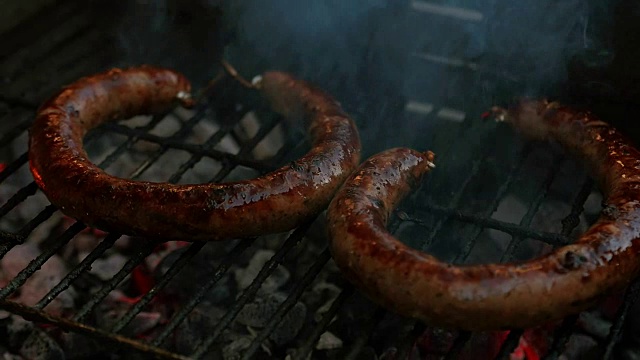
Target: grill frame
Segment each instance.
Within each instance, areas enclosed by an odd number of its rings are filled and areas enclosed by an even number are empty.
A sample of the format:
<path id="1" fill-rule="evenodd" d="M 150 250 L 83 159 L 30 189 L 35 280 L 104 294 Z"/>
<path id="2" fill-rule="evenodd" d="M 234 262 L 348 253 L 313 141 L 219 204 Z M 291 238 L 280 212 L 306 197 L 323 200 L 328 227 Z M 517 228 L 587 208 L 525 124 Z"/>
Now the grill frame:
<path id="1" fill-rule="evenodd" d="M 38 73 L 20 72 L 14 73 L 19 85 L 16 93 L 0 91 L 0 104 L 9 109 L 2 117 L 3 122 L 16 118 L 23 119 L 0 136 L 0 144 L 6 144 L 11 139 L 24 133 L 31 123 L 30 117 L 42 95 L 68 81 L 103 68 L 105 63 L 118 65 L 106 60 L 102 63 L 96 61 L 103 53 L 89 56 L 77 49 L 100 35 L 81 33 L 90 26 L 82 19 L 56 31 L 59 35 L 36 56 L 30 59 L 34 64 L 57 52 L 67 52 L 66 57 L 57 59 L 57 69 L 67 69 L 40 90 L 20 96 L 19 92 L 33 85 Z M 490 215 L 513 182 L 523 161 L 516 161 L 510 169 L 495 198 L 481 216 L 460 211 L 463 192 L 480 170 L 485 154 L 480 154 L 471 165 L 467 177 L 446 206 L 427 204 L 425 209 L 439 217 L 438 225 L 430 227 L 429 242 L 434 239 L 447 221 L 455 220 L 474 225 L 477 234 L 469 239 L 469 252 L 482 230 L 489 228 L 500 230 L 513 236 L 512 243 L 517 244 L 522 237 L 539 239 L 552 245 L 561 245 L 577 222 L 593 183 L 587 178 L 573 201 L 571 211 L 563 220 L 563 231 L 559 234 L 537 232 L 524 224 L 512 224 L 491 219 Z M 45 303 L 29 308 L 5 299 L 15 286 L 0 289 L 0 307 L 34 321 L 51 324 L 55 326 L 163 358 L 184 359 L 188 357 L 168 352 L 160 347 L 162 341 L 157 341 L 153 346 L 115 334 L 112 330 L 106 331 L 77 322 L 97 306 L 99 301 L 87 303 L 75 320 L 52 317 L 39 310 Z M 120 154 L 139 140 L 155 142 L 163 149 L 176 149 L 191 152 L 192 159 L 208 157 L 222 161 L 226 167 L 244 165 L 264 172 L 274 167 L 273 162 L 261 162 L 213 150 L 207 146 L 194 146 L 180 142 L 180 136 L 164 137 L 149 134 L 150 127 L 134 129 L 118 124 L 110 124 L 90 137 L 113 133 L 127 136 L 126 145 L 109 156 L 102 165 L 106 167 Z M 297 229 L 285 240 L 276 253 L 264 266 L 252 284 L 243 291 L 241 296 L 220 321 L 212 335 L 204 340 L 194 352 L 205 351 L 234 319 L 245 304 L 250 302 L 263 282 L 287 256 L 293 248 L 300 244 L 310 228 L 308 224 Z M 330 260 L 326 248 L 303 277 L 303 281 L 296 283 L 267 326 L 253 342 L 244 357 L 249 359 L 259 349 L 261 341 L 277 326 L 280 319 L 295 302 Z M 344 283 L 340 294 L 300 347 L 293 358 L 305 359 L 332 319 L 357 292 L 351 285 Z M 623 324 L 631 306 L 638 298 L 640 283 L 637 279 L 625 292 L 625 298 L 602 349 L 604 357 L 611 357 L 615 347 L 622 337 Z M 18 232 L 0 231 L 0 256 L 4 256 L 13 245 L 26 239 L 29 233 L 57 210 L 49 205 Z M 383 309 L 376 308 L 369 322 L 363 326 L 362 336 L 346 346 L 343 352 L 346 358 L 353 359 L 367 344 L 377 326 L 387 314 Z M 236 256 L 252 245 L 253 239 L 233 242 L 234 246 L 223 261 L 211 274 L 211 281 L 203 286 L 201 292 L 192 295 L 191 303 L 197 301 L 229 268 Z M 547 359 L 557 358 L 574 330 L 577 316 L 570 316 L 556 330 Z M 400 357 L 409 354 L 415 340 L 424 331 L 425 325 L 407 319 L 398 338 L 406 337 L 397 346 Z M 29 271 L 34 270 L 79 232 L 85 225 L 74 224 L 44 251 L 38 261 L 29 265 Z M 0 207 L 0 218 L 37 191 L 35 184 L 31 183 L 14 194 L 12 198 Z M 79 265 L 69 273 L 80 276 L 103 249 L 107 250 L 117 239 L 118 234 L 111 234 Z M 138 244 L 138 249 L 122 273 L 124 278 L 157 243 L 150 241 Z M 17 156 L 0 174 L 0 185 L 29 161 L 25 153 Z M 505 359 L 518 344 L 523 331 L 512 331 L 502 346 L 498 358 Z M 115 325 L 115 329 L 122 329 L 126 320 L 130 320 L 159 289 L 155 287 Z M 460 332 L 446 358 L 455 358 L 475 334 Z M 202 244 L 192 244 L 169 271 L 175 272 L 200 250 Z M 438 149 L 439 162 L 447 162 L 460 142 L 452 142 L 446 149 Z M 59 17 L 83 11 L 70 1 L 68 6 L 58 7 Z M 269 126 L 265 126 L 263 131 L 241 148 L 247 152 L 269 132 Z M 186 121 L 181 131 L 188 132 L 190 121 L 195 124 L 214 103 Z M 133 175 L 138 175 L 155 162 L 162 154 L 151 156 Z M 298 151 L 303 143 L 298 143 L 284 149 L 276 158 L 285 157 L 287 151 Z M 401 211 L 400 220 L 418 222 L 423 221 Z M 542 199 L 549 188 L 545 183 L 537 196 Z M 110 286 L 117 286 L 115 279 L 99 295 L 106 295 Z M 421 201 L 417 195 L 408 200 L 410 205 Z M 149 124 L 162 121 L 163 116 L 156 116 Z M 187 315 L 180 313 L 174 317 L 176 327 L 178 319 Z M 524 145 L 522 160 L 526 157 L 528 144 Z M 428 189 L 432 182 L 430 177 L 423 186 Z M 397 219 L 390 227 L 396 230 L 399 224 Z M 26 272 L 14 284 L 26 280 Z M 76 69 L 69 69 L 69 64 L 80 64 Z M 219 175 L 211 180 L 220 181 L 225 175 Z M 551 171 L 549 185 L 556 172 Z M 530 221 L 535 211 L 531 209 L 533 213 L 526 217 Z M 7 58 L 10 54 L 3 52 L 2 57 Z M 192 303 L 182 308 L 188 310 Z M 275 126 L 280 122 L 274 121 L 271 125 Z M 64 290 L 63 286 L 55 291 Z"/>

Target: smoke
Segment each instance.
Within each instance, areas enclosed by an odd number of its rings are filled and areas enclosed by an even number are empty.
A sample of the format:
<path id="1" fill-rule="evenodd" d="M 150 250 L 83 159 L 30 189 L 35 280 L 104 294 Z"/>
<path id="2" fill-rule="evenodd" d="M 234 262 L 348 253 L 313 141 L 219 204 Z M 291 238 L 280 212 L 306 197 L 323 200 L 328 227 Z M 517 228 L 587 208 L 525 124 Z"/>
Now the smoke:
<path id="1" fill-rule="evenodd" d="M 248 78 L 268 69 L 284 70 L 315 83 L 336 97 L 357 120 L 363 139 L 370 144 L 365 154 L 398 144 L 428 146 L 433 140 L 424 135 L 452 118 L 433 116 L 445 107 L 445 113 L 476 114 L 494 102 L 503 102 L 517 96 L 554 96 L 562 93 L 567 77 L 567 64 L 572 57 L 584 50 L 601 47 L 603 39 L 593 34 L 604 34 L 614 3 L 603 0 L 534 0 L 521 1 L 499 0 L 281 0 L 267 1 L 247 0 L 225 1 L 190 0 L 186 1 L 170 0 L 144 1 L 127 1 L 120 29 L 121 44 L 128 62 L 153 62 L 174 67 L 187 73 L 197 85 L 209 79 L 224 44 L 226 57 Z"/>
<path id="2" fill-rule="evenodd" d="M 286 0 L 265 2 L 244 0 L 236 9 L 236 37 L 227 50 L 228 57 L 251 75 L 272 68 L 290 71 L 321 86 L 338 98 L 349 111 L 355 114 L 364 139 L 369 139 L 373 147 L 371 152 L 393 145 L 419 143 L 421 147 L 427 146 L 424 137 L 438 122 L 405 114 L 405 105 L 410 101 L 433 105 L 434 112 L 443 106 L 469 114 L 496 101 L 505 101 L 517 96 L 552 96 L 560 93 L 567 78 L 567 62 L 583 49 L 599 45 L 592 33 L 601 33 L 602 29 L 590 29 L 590 19 L 594 5 L 582 0 L 564 0 L 508 1 L 504 0 L 446 1 L 366 1 Z"/>

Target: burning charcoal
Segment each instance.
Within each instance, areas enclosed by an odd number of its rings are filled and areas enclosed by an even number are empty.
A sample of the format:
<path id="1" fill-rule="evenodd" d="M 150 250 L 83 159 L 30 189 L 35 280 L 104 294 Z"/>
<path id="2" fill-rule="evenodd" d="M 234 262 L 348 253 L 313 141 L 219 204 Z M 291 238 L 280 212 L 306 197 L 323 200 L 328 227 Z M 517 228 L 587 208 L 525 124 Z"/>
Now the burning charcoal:
<path id="1" fill-rule="evenodd" d="M 133 337 L 141 336 L 158 325 L 163 318 L 162 314 L 155 312 L 146 312 L 144 311 L 137 314 L 121 331 L 122 335 Z M 99 322 L 101 327 L 109 329 L 126 313 L 126 309 L 115 309 L 101 314 Z"/>
<path id="2" fill-rule="evenodd" d="M 598 348 L 598 343 L 592 338 L 588 336 L 580 334 L 572 334 L 566 345 L 564 352 L 559 356 L 559 360 L 594 360 L 600 358 Z"/>
<path id="3" fill-rule="evenodd" d="M 211 242 L 205 245 L 201 251 L 190 260 L 187 263 L 167 285 L 163 290 L 163 294 L 174 296 L 180 300 L 187 298 L 199 290 L 210 278 L 210 273 L 215 268 L 225 245 Z M 204 300 L 213 304 L 218 304 L 231 300 L 235 293 L 235 283 L 230 274 L 227 273 L 220 279 L 214 287 L 205 293 Z M 159 281 L 178 258 L 186 251 L 186 247 L 175 250 L 162 259 L 153 273 L 154 278 Z"/>
<path id="4" fill-rule="evenodd" d="M 327 331 L 322 334 L 319 339 L 315 347 L 318 350 L 329 350 L 338 349 L 342 347 L 344 342 L 340 339 L 330 332 Z"/>
<path id="5" fill-rule="evenodd" d="M 0 353 L 2 353 L 2 360 L 23 360 L 24 358 L 18 355 L 12 354 L 2 350 L 3 349 L 0 349 Z"/>
<path id="6" fill-rule="evenodd" d="M 605 339 L 608 335 L 612 324 L 608 321 L 597 314 L 592 312 L 583 312 L 579 314 L 578 324 L 584 331 L 593 336 L 600 339 Z"/>
<path id="7" fill-rule="evenodd" d="M 276 311 L 278 307 L 286 298 L 285 294 L 275 293 L 273 294 L 267 294 L 257 297 L 254 302 L 247 304 L 239 314 L 236 320 L 240 323 L 248 326 L 261 328 L 265 326 Z M 282 345 L 287 343 L 295 338 L 305 322 L 307 309 L 303 303 L 297 302 L 292 309 L 288 311 L 274 331 L 268 337 L 278 345 Z"/>
<path id="8" fill-rule="evenodd" d="M 275 251 L 259 249 L 254 255 L 245 269 L 235 269 L 235 276 L 239 289 L 243 289 L 250 285 L 265 264 L 275 253 Z M 289 271 L 284 267 L 280 265 L 275 270 L 263 283 L 261 290 L 268 292 L 275 291 L 285 284 L 286 284 L 290 277 Z"/>
<path id="9" fill-rule="evenodd" d="M 91 267 L 91 273 L 95 275 L 102 280 L 107 280 L 112 278 L 124 265 L 128 259 L 124 256 L 117 253 L 113 253 L 105 258 L 98 259 L 94 261 Z"/>
<path id="10" fill-rule="evenodd" d="M 5 345 L 15 352 L 27 359 L 38 360 L 51 360 L 64 359 L 65 357 L 63 352 L 59 345 L 44 331 L 37 327 L 32 323 L 25 320 L 17 316 L 12 316 L 0 322 L 0 333 L 5 341 Z"/>
<path id="11" fill-rule="evenodd" d="M 205 336 L 210 334 L 217 321 L 226 313 L 221 309 L 206 302 L 202 302 L 196 306 L 194 310 L 188 314 L 186 318 L 178 327 L 174 333 L 174 338 L 176 351 L 180 353 L 190 353 L 200 342 Z"/>
<path id="12" fill-rule="evenodd" d="M 89 337 L 85 335 L 83 335 L 73 332 L 63 332 L 60 337 L 61 337 L 62 346 L 68 359 L 83 359 L 91 357 L 113 351 L 112 345 Z"/>
<path id="13" fill-rule="evenodd" d="M 59 256 L 55 255 L 42 265 L 41 269 L 33 274 L 17 292 L 17 296 L 15 300 L 23 304 L 31 306 L 36 304 L 42 298 L 62 279 L 67 272 L 67 269 Z M 0 260 L 0 265 L 2 268 L 5 281 L 9 281 L 16 276 L 18 272 L 25 268 L 29 262 L 38 256 L 40 252 L 36 245 L 30 243 L 26 243 L 15 247 Z M 65 309 L 73 308 L 75 293 L 72 287 L 63 292 L 44 309 L 51 314 L 59 314 Z"/>
<path id="14" fill-rule="evenodd" d="M 306 297 L 303 298 L 303 302 L 313 308 L 312 302 L 305 301 L 307 298 L 316 299 L 326 299 L 322 305 L 317 309 L 314 315 L 315 321 L 320 321 L 332 305 L 334 301 L 340 293 L 341 289 L 335 285 L 326 282 L 322 282 L 315 285 Z"/>
<path id="15" fill-rule="evenodd" d="M 244 351 L 248 349 L 253 339 L 252 337 L 248 336 L 244 336 L 238 338 L 222 348 L 222 355 L 224 360 L 238 360 L 242 358 Z"/>

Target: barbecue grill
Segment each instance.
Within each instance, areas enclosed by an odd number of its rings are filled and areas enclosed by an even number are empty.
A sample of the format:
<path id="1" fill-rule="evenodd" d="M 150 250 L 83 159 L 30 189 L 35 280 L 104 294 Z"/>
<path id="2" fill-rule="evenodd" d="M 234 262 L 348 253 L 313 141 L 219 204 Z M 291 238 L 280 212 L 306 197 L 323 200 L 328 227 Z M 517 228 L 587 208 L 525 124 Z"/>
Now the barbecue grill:
<path id="1" fill-rule="evenodd" d="M 0 173 L 0 257 L 6 262 L 22 244 L 37 244 L 37 251 L 9 276 L 8 264 L 0 262 L 5 282 L 0 289 L 0 331 L 7 334 L 0 350 L 48 360 L 65 351 L 67 358 L 97 358 L 105 349 L 122 358 L 211 359 L 268 358 L 289 359 L 323 359 L 510 358 L 544 359 L 638 356 L 637 317 L 633 307 L 640 285 L 636 280 L 627 290 L 593 309 L 542 328 L 490 333 L 447 331 L 392 314 L 370 302 L 341 277 L 328 252 L 322 215 L 289 233 L 215 243 L 168 243 L 96 232 L 61 215 L 38 190 L 27 169 L 27 132 L 38 104 L 61 85 L 111 66 L 127 64 L 132 58 L 95 45 L 117 41 L 102 22 L 95 23 L 96 13 L 117 11 L 97 0 L 91 10 L 72 0 L 45 9 L 2 36 L 0 72 L 5 84 L 0 90 L 0 157 L 3 169 Z M 359 68 L 360 85 L 338 78 L 318 80 L 356 119 L 361 129 L 365 157 L 390 146 L 403 145 L 436 152 L 437 167 L 395 213 L 389 226 L 404 242 L 456 264 L 520 260 L 527 259 L 568 243 L 598 217 L 600 195 L 583 169 L 552 144 L 526 143 L 506 127 L 481 120 L 480 115 L 491 103 L 484 94 L 426 102 L 418 95 L 389 97 L 378 90 L 365 91 L 367 81 L 394 82 L 376 74 L 376 53 L 369 49 Z M 198 75 L 199 104 L 194 111 L 181 110 L 102 126 L 89 134 L 85 142 L 91 158 L 108 172 L 149 181 L 187 182 L 196 179 L 215 182 L 246 178 L 270 171 L 304 153 L 308 146 L 295 128 L 270 112 L 258 98 L 227 75 L 213 61 L 194 70 Z M 428 73 L 449 72 L 459 83 L 447 91 L 466 86 L 469 74 L 481 71 L 482 65 L 418 52 L 409 58 Z M 480 12 L 415 1 L 393 6 L 393 12 L 423 12 L 452 21 L 475 23 L 483 19 Z M 66 259 L 66 267 L 39 298 L 26 305 L 20 291 L 47 269 L 51 259 Z M 399 115 L 418 128 L 419 139 L 394 135 L 380 124 Z M 247 75 L 265 70 L 244 55 L 246 47 L 229 48 L 228 59 Z M 160 52 L 144 62 L 181 66 L 177 55 Z M 312 70 L 301 64 L 282 69 L 313 80 Z M 96 276 L 96 271 L 112 255 L 119 254 L 117 266 Z M 518 88 L 518 81 L 493 89 L 492 99 Z M 74 303 L 51 309 L 69 295 Z M 105 313 L 117 314 L 107 323 Z M 154 263 L 153 274 L 143 272 Z"/>

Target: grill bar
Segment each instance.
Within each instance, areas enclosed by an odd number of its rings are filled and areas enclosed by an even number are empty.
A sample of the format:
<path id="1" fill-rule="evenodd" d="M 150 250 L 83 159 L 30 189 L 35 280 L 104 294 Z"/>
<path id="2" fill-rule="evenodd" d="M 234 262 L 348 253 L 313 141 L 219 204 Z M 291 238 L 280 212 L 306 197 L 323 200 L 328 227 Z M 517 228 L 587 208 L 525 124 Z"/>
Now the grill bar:
<path id="1" fill-rule="evenodd" d="M 318 322 L 309 336 L 302 346 L 298 349 L 297 353 L 293 356 L 293 360 L 303 360 L 307 359 L 312 350 L 314 345 L 318 342 L 319 338 L 329 325 L 331 321 L 337 314 L 346 301 L 354 292 L 354 287 L 346 283 L 342 287 L 342 289 L 337 297 L 335 298 L 330 307 L 319 322 Z"/>
<path id="2" fill-rule="evenodd" d="M 593 180 L 589 176 L 584 182 L 575 198 L 570 212 L 562 221 L 563 228 L 562 226 L 561 234 L 568 235 L 580 224 L 579 216 L 584 210 L 584 206 L 593 188 L 594 184 Z M 546 359 L 553 360 L 560 356 L 562 350 L 568 341 L 579 315 L 571 315 L 563 320 L 563 322 L 554 334 L 554 339 Z"/>
<path id="3" fill-rule="evenodd" d="M 89 336 L 95 339 L 103 340 L 118 346 L 124 346 L 148 354 L 152 354 L 156 357 L 161 359 L 180 360 L 192 360 L 186 357 L 171 353 L 161 348 L 150 346 L 135 340 L 86 325 L 67 319 L 50 315 L 32 308 L 12 301 L 0 300 L 0 308 L 21 316 L 26 320 L 53 325 L 63 330 L 70 331 Z"/>
<path id="4" fill-rule="evenodd" d="M 250 167 L 263 172 L 273 170 L 273 167 L 262 161 L 257 161 L 221 151 L 201 145 L 197 145 L 180 142 L 179 140 L 168 140 L 164 137 L 147 133 L 142 130 L 133 130 L 127 126 L 115 124 L 108 124 L 107 127 L 114 132 L 121 134 L 133 134 L 143 140 L 166 146 L 173 149 L 183 150 L 198 156 L 194 163 L 206 156 L 213 159 L 231 161 L 239 165 Z"/>
<path id="5" fill-rule="evenodd" d="M 369 340 L 372 334 L 378 323 L 382 321 L 387 311 L 380 307 L 376 307 L 376 308 L 371 317 L 366 320 L 366 322 L 361 325 L 362 330 L 358 336 L 354 341 L 350 349 L 343 358 L 346 360 L 353 360 L 357 359 L 362 350 L 366 344 Z"/>
<path id="6" fill-rule="evenodd" d="M 446 207 L 449 208 L 455 208 L 459 207 L 461 201 L 465 190 L 471 182 L 473 178 L 477 175 L 480 169 L 480 165 L 482 164 L 482 158 L 481 158 L 474 161 L 467 177 L 461 186 L 456 193 L 449 202 Z M 435 237 L 439 232 L 444 224 L 450 217 L 446 216 L 433 225 L 431 230 L 426 238 L 421 245 L 419 249 L 422 251 L 427 251 L 428 246 L 432 243 Z"/>
<path id="7" fill-rule="evenodd" d="M 21 167 L 28 162 L 28 153 L 25 152 L 19 157 L 8 165 L 5 168 L 0 174 L 0 184 Z M 0 211 L 0 217 L 5 215 L 7 212 Z M 0 144 L 7 143 L 2 141 L 4 140 L 0 140 Z"/>
<path id="8" fill-rule="evenodd" d="M 285 257 L 302 239 L 305 233 L 313 221 L 309 221 L 294 230 L 284 243 L 278 250 L 263 266 L 256 277 L 247 288 L 244 289 L 236 301 L 219 321 L 211 332 L 211 334 L 202 341 L 196 348 L 192 356 L 196 359 L 201 358 L 226 327 L 230 325 L 245 305 L 254 298 L 262 284 L 283 261 Z M 160 344 L 164 339 L 159 336 L 153 343 L 155 345 Z"/>
<path id="9" fill-rule="evenodd" d="M 46 306 L 65 290 L 83 273 L 90 270 L 92 263 L 105 253 L 108 249 L 112 247 L 117 240 L 121 237 L 121 235 L 112 233 L 110 234 L 90 253 L 71 271 L 38 302 L 34 307 L 36 309 L 42 309 Z"/>
<path id="10" fill-rule="evenodd" d="M 242 359 L 248 360 L 251 359 L 262 343 L 275 329 L 277 325 L 281 322 L 284 316 L 296 303 L 305 290 L 313 281 L 331 257 L 328 247 L 320 254 L 315 262 L 307 271 L 299 281 L 295 284 L 287 298 L 279 306 L 264 328 L 252 342 L 250 346 L 246 351 Z"/>
<path id="11" fill-rule="evenodd" d="M 441 207 L 436 205 L 426 204 L 423 208 L 428 211 L 449 216 L 457 220 L 473 224 L 479 226 L 481 230 L 485 228 L 498 230 L 511 235 L 523 238 L 529 238 L 539 240 L 552 245 L 561 245 L 565 244 L 569 241 L 568 237 L 563 235 L 549 232 L 539 232 L 533 231 L 526 227 L 518 224 L 514 224 L 481 216 L 466 214 L 458 210 Z M 432 229 L 429 223 L 423 220 L 409 215 L 405 212 L 399 211 L 397 216 L 402 220 L 412 222 L 427 229 Z M 460 256 L 464 255 L 467 252 L 462 252 Z M 466 251 L 469 245 L 465 247 Z"/>
<path id="12" fill-rule="evenodd" d="M 10 211 L 23 201 L 30 196 L 34 195 L 37 191 L 37 186 L 35 182 L 31 182 L 30 184 L 22 188 L 11 197 L 0 209 L 0 217 L 4 216 Z M 12 166 L 15 162 L 11 164 L 7 167 L 3 173 L 8 176 L 11 174 L 10 171 L 16 171 L 20 166 L 25 165 L 26 161 L 15 167 Z M 22 156 L 26 157 L 28 155 L 26 153 Z"/>
<path id="13" fill-rule="evenodd" d="M 563 161 L 562 157 L 554 159 L 552 166 L 547 173 L 543 182 L 536 196 L 528 207 L 527 211 L 520 221 L 520 226 L 525 227 L 529 227 L 534 217 L 537 213 L 545 198 L 557 174 L 561 167 Z M 515 236 L 513 236 L 501 258 L 501 262 L 509 261 L 513 261 L 513 255 L 523 238 Z"/>
<path id="14" fill-rule="evenodd" d="M 133 306 L 129 310 L 126 314 L 121 317 L 117 322 L 113 324 L 111 331 L 118 334 L 137 314 L 141 312 L 146 305 L 154 298 L 157 293 L 167 285 L 188 262 L 190 260 L 203 248 L 206 243 L 204 242 L 199 242 L 190 245 L 188 249 L 175 261 L 164 275 L 160 281 Z"/>
<path id="15" fill-rule="evenodd" d="M 5 287 L 0 290 L 0 299 L 3 300 L 26 282 L 29 277 L 39 270 L 42 265 L 65 245 L 76 235 L 85 228 L 84 224 L 76 222 L 63 233 L 53 245 L 43 251 L 40 255 L 30 262 L 28 266 L 18 273 Z"/>
<path id="16" fill-rule="evenodd" d="M 151 240 L 144 241 L 138 247 L 133 256 L 131 256 L 122 268 L 92 296 L 76 314 L 73 318 L 73 321 L 82 322 L 111 291 L 115 289 L 118 284 L 133 271 L 135 267 L 139 265 L 147 256 L 151 254 L 159 242 Z"/>
<path id="17" fill-rule="evenodd" d="M 543 182 L 536 196 L 529 206 L 527 212 L 520 221 L 520 225 L 528 228 L 547 194 L 564 160 L 564 156 L 556 156 L 552 162 L 552 166 L 547 173 Z M 510 355 L 517 347 L 524 332 L 521 328 L 509 332 L 508 336 L 502 345 L 498 354 L 497 359 L 508 359 Z M 501 262 L 513 260 L 513 254 L 522 239 L 513 236 L 508 246 L 501 259 Z"/>
<path id="18" fill-rule="evenodd" d="M 610 359 L 614 357 L 614 350 L 616 345 L 620 340 L 622 338 L 624 322 L 632 304 L 636 302 L 640 296 L 640 279 L 636 279 L 625 293 L 623 305 L 618 310 L 613 325 L 612 325 L 607 338 L 607 344 L 604 352 L 603 359 Z"/>
<path id="19" fill-rule="evenodd" d="M 520 151 L 516 161 L 509 170 L 506 178 L 498 189 L 491 204 L 480 217 L 480 219 L 473 219 L 476 224 L 474 232 L 469 236 L 469 240 L 465 245 L 462 251 L 453 259 L 452 263 L 456 263 L 460 261 L 466 261 L 471 253 L 473 248 L 480 236 L 485 225 L 480 221 L 483 217 L 488 224 L 496 220 L 490 218 L 497 209 L 500 203 L 506 195 L 521 168 L 532 149 L 531 143 L 527 143 Z M 531 238 L 535 238 L 533 233 L 527 229 L 527 233 L 517 234 L 519 235 Z M 514 235 L 506 230 L 506 224 L 496 229 Z M 557 235 L 551 235 L 540 240 L 547 242 L 552 240 L 551 238 Z M 519 226 L 512 223 L 510 226 Z M 565 239 L 557 239 L 561 241 L 565 241 Z"/>
<path id="20" fill-rule="evenodd" d="M 255 239 L 252 238 L 240 241 L 225 257 L 218 266 L 218 267 L 209 274 L 210 280 L 199 289 L 183 307 L 176 313 L 158 336 L 150 343 L 154 346 L 160 346 L 165 339 L 171 334 L 197 305 L 208 291 L 221 279 L 233 263 L 234 260 L 252 244 Z"/>

